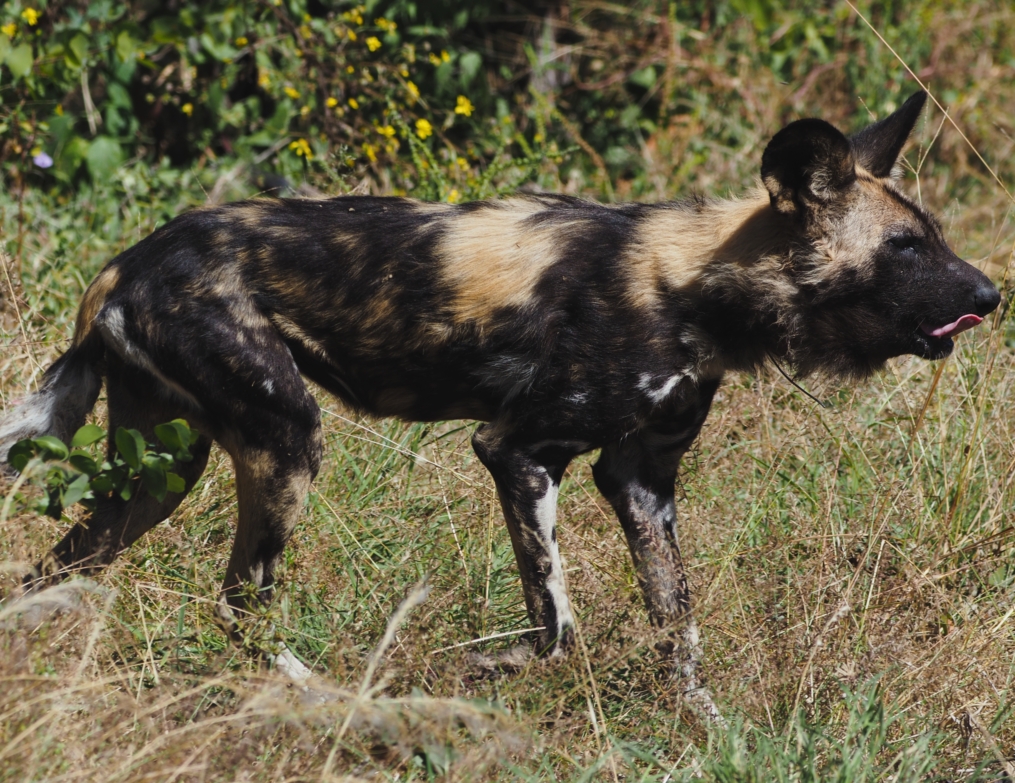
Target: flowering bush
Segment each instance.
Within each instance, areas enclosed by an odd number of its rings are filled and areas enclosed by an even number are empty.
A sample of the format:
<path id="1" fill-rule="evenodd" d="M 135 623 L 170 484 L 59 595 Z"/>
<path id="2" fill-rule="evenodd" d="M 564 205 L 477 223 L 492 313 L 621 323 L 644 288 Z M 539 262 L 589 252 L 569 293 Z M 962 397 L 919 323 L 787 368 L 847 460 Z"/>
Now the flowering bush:
<path id="1" fill-rule="evenodd" d="M 183 167 L 220 165 L 230 160 L 246 161 L 292 180 L 319 176 L 381 174 L 411 142 L 441 153 L 425 165 L 443 165 L 456 183 L 430 195 L 447 198 L 451 190 L 468 191 L 479 184 L 479 165 L 505 149 L 517 133 L 514 122 L 480 121 L 475 108 L 483 91 L 479 56 L 471 51 L 438 49 L 433 44 L 442 31 L 425 28 L 407 31 L 395 20 L 348 3 L 328 12 L 301 0 L 276 0 L 256 5 L 217 0 L 184 4 L 179 10 L 137 13 L 123 0 L 104 2 L 15 0 L 0 9 L 0 159 L 12 179 L 71 185 L 84 176 L 102 184 L 114 180 L 119 165 L 132 160 Z M 410 177 L 395 191 L 418 184 Z"/>

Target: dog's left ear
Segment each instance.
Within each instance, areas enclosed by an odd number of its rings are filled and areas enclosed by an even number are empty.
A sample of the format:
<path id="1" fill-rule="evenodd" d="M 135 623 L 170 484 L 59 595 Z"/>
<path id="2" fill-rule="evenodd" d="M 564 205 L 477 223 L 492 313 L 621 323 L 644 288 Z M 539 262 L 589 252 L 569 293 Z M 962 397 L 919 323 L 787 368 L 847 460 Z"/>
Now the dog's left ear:
<path id="1" fill-rule="evenodd" d="M 921 90 L 913 95 L 896 111 L 888 117 L 869 126 L 855 135 L 850 140 L 857 163 L 877 177 L 883 178 L 891 176 L 899 155 L 917 120 L 926 101 L 927 93 Z"/>
<path id="2" fill-rule="evenodd" d="M 762 179 L 769 192 L 773 208 L 778 212 L 806 220 L 832 202 L 841 192 L 855 181 L 855 160 L 849 140 L 829 123 L 819 119 L 802 119 L 788 125 L 774 136 L 763 153 L 761 171 Z"/>

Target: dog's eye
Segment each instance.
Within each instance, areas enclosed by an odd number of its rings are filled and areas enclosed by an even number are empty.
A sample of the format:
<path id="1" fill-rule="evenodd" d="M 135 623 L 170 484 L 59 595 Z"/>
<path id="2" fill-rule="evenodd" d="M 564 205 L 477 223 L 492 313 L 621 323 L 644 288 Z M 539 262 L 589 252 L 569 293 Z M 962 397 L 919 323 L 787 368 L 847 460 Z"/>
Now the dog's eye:
<path id="1" fill-rule="evenodd" d="M 887 242 L 896 249 L 901 250 L 912 249 L 918 246 L 920 242 L 919 237 L 907 234 L 908 235 L 900 235 L 889 238 Z"/>

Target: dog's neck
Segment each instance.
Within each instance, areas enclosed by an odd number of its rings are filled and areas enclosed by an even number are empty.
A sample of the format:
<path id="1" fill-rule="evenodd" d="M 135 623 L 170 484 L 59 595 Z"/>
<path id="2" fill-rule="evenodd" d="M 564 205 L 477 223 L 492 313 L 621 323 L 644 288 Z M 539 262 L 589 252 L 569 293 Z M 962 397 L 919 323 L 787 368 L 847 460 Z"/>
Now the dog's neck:
<path id="1" fill-rule="evenodd" d="M 658 270 L 658 284 L 667 299 L 678 303 L 684 296 L 696 302 L 692 329 L 684 322 L 684 339 L 694 347 L 700 377 L 714 377 L 728 370 L 752 370 L 771 358 L 792 365 L 800 312 L 800 292 L 792 273 L 794 253 L 805 252 L 798 227 L 771 208 L 769 193 L 760 187 L 741 199 L 702 201 L 672 205 L 648 217 L 644 246 Z"/>

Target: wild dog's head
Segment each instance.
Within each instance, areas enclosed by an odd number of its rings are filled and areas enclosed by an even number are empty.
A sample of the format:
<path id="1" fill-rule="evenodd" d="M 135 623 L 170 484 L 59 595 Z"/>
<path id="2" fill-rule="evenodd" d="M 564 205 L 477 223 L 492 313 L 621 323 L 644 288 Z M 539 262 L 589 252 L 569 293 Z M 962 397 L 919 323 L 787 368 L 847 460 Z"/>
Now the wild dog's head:
<path id="1" fill-rule="evenodd" d="M 817 371 L 856 377 L 868 376 L 890 358 L 908 353 L 935 360 L 947 356 L 953 348 L 952 336 L 975 325 L 998 306 L 1001 296 L 987 277 L 950 251 L 937 220 L 896 188 L 892 177 L 898 158 L 923 106 L 927 94 L 919 91 L 892 115 L 848 138 L 826 122 L 814 118 L 794 122 L 775 135 L 764 152 L 761 175 L 770 195 L 771 205 L 799 239 L 790 266 L 798 292 L 796 327 L 789 338 L 790 358 L 801 374 Z"/>

